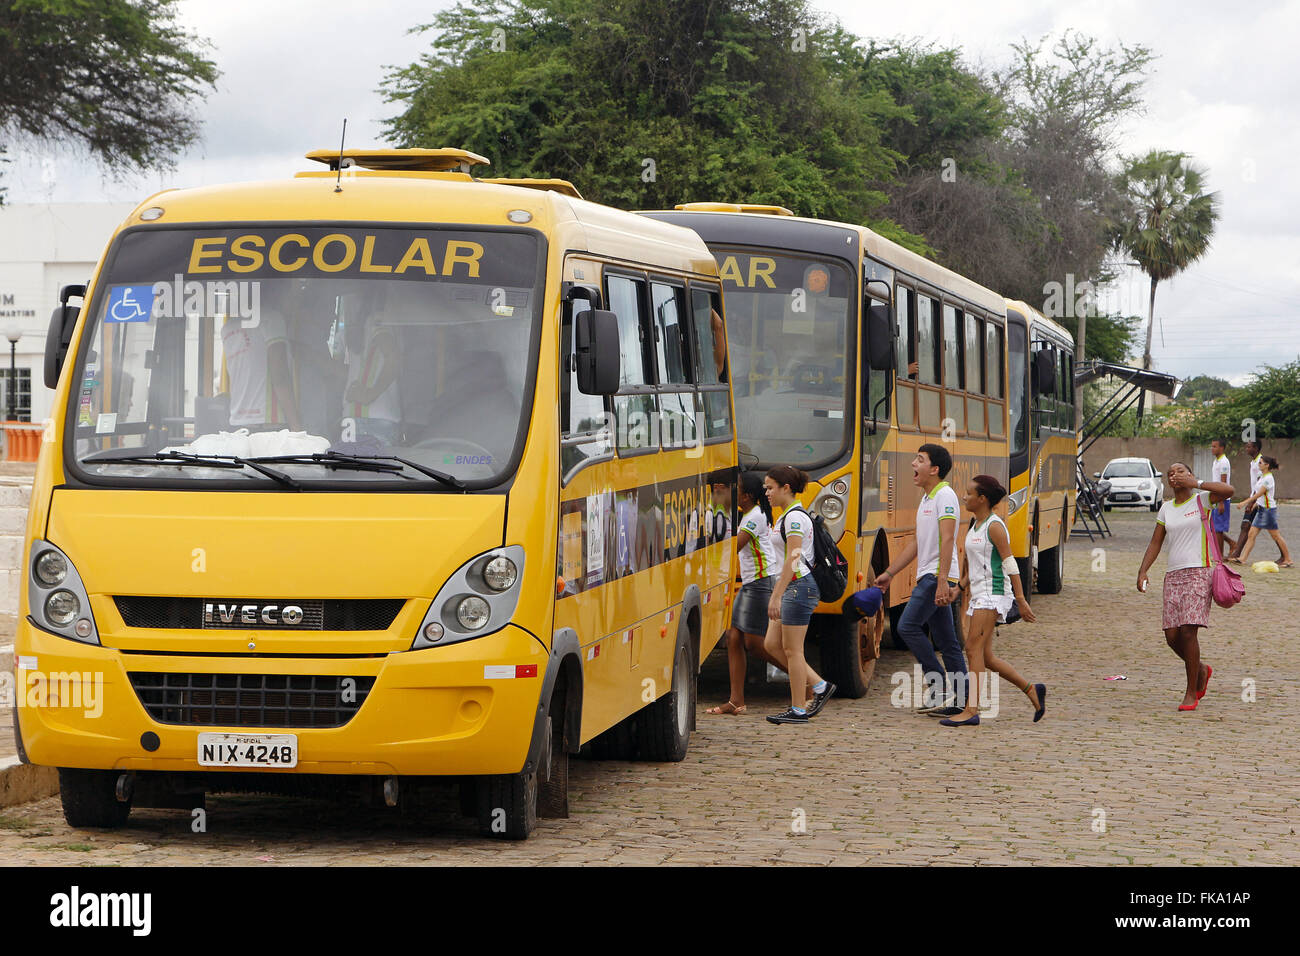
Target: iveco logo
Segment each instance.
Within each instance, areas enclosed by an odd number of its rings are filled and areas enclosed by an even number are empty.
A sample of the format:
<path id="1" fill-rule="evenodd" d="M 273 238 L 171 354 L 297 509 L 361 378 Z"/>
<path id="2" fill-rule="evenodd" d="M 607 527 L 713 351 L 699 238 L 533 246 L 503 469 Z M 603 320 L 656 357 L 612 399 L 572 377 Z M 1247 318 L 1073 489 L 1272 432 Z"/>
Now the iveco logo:
<path id="1" fill-rule="evenodd" d="M 255 626 L 260 624 L 269 626 L 284 625 L 297 625 L 303 622 L 304 614 L 301 606 L 290 604 L 285 605 L 248 603 L 248 604 L 209 602 L 204 605 L 204 624 L 246 625 Z"/>

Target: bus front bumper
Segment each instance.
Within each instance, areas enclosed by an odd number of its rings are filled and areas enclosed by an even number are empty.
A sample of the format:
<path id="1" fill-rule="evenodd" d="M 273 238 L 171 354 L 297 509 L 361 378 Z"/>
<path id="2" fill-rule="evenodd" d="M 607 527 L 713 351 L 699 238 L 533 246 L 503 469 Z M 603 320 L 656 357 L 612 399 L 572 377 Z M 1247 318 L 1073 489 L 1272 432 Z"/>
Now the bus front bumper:
<path id="1" fill-rule="evenodd" d="M 217 657 L 135 653 L 79 643 L 47 633 L 22 620 L 15 644 L 15 700 L 22 743 L 30 763 L 58 767 L 140 771 L 395 775 L 469 775 L 519 773 L 525 764 L 547 666 L 548 652 L 530 633 L 510 625 L 491 635 L 451 645 L 378 657 L 324 658 Z M 272 696 L 281 681 L 257 679 L 262 676 L 316 676 L 330 691 L 299 693 L 297 707 L 338 709 L 349 692 L 355 709 L 340 726 L 294 726 L 249 724 L 177 723 L 187 706 L 197 711 L 200 719 L 229 718 L 235 690 L 212 689 L 211 675 L 244 676 L 243 684 L 270 687 L 264 696 L 240 689 L 239 707 L 263 705 L 271 714 L 286 698 Z M 296 735 L 298 764 L 292 768 L 204 767 L 199 762 L 199 733 Z M 165 701 L 147 709 L 130 676 L 144 674 L 167 686 Z M 169 689 L 189 684 L 200 691 Z"/>

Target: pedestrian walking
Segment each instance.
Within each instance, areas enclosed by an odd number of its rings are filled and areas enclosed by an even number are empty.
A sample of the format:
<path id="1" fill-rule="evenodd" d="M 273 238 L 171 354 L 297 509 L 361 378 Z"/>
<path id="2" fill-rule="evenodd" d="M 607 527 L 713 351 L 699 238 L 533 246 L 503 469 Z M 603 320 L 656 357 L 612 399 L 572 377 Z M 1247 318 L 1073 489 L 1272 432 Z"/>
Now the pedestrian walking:
<path id="1" fill-rule="evenodd" d="M 1244 548 L 1234 563 L 1243 564 L 1247 561 L 1260 531 L 1266 529 L 1280 549 L 1279 567 L 1294 567 L 1287 543 L 1280 532 L 1277 516 L 1278 512 L 1274 472 L 1278 469 L 1278 461 L 1272 456 L 1261 456 L 1261 475 L 1256 490 L 1242 505 L 1255 504 L 1253 523 Z"/>
<path id="2" fill-rule="evenodd" d="M 1245 443 L 1244 449 L 1249 457 L 1250 483 L 1247 493 L 1248 496 L 1254 494 L 1261 475 L 1262 444 L 1257 440 L 1253 440 Z M 1244 500 L 1242 504 L 1244 510 L 1237 540 L 1226 560 L 1232 561 L 1239 556 L 1244 546 L 1253 523 L 1255 508 L 1253 504 L 1247 508 Z"/>
<path id="3" fill-rule="evenodd" d="M 732 606 L 731 625 L 725 635 L 730 683 L 730 696 L 725 703 L 705 710 L 708 715 L 740 715 L 745 713 L 744 687 L 748 655 L 783 669 L 789 669 L 783 648 L 769 654 L 764 644 L 769 625 L 767 612 L 781 560 L 770 534 L 773 520 L 771 506 L 765 493 L 762 475 L 752 470 L 741 475 L 738 501 L 742 516 L 736 535 L 738 560 L 742 585 Z M 810 686 L 806 698 L 814 697 Z"/>
<path id="4" fill-rule="evenodd" d="M 953 466 L 949 451 L 939 444 L 922 444 L 912 461 L 913 482 L 922 492 L 917 509 L 915 536 L 873 583 L 883 589 L 915 560 L 917 564 L 917 581 L 899 623 L 899 634 L 923 668 L 927 696 L 918 711 L 940 717 L 951 717 L 963 711 L 956 698 L 956 687 L 966 678 L 966 662 L 955 632 L 952 605 L 960 597 L 956 586 L 960 568 L 957 552 L 957 523 L 960 505 L 956 494 L 945 479 Z M 942 668 L 935 653 L 936 645 L 943 659 Z M 937 692 L 940 685 L 946 685 L 946 694 Z M 928 622 L 930 637 L 923 630 Z"/>
<path id="5" fill-rule="evenodd" d="M 805 723 L 819 712 L 836 689 L 834 684 L 824 680 L 807 664 L 804 653 L 804 642 L 813 611 L 820 602 L 820 593 L 813 575 L 813 520 L 795 497 L 807 486 L 808 474 L 784 464 L 770 469 L 763 482 L 771 506 L 784 509 L 773 536 L 773 545 L 782 544 L 783 562 L 768 605 L 768 627 L 765 642 L 766 651 L 773 657 L 784 656 L 790 681 L 792 703 L 787 711 L 766 717 L 771 723 Z M 804 695 L 810 680 L 814 699 L 809 707 Z"/>
<path id="6" fill-rule="evenodd" d="M 978 475 L 965 488 L 964 506 L 974 517 L 964 539 L 963 568 L 959 588 L 969 595 L 967 615 L 970 620 L 966 633 L 966 649 L 969 671 L 968 695 L 965 708 L 959 714 L 939 720 L 945 726 L 979 726 L 981 678 L 986 667 L 1025 693 L 1034 709 L 1034 723 L 1045 714 L 1046 687 L 1043 683 L 1030 684 L 1010 664 L 993 655 L 992 636 L 996 624 L 1005 622 L 1013 604 L 1018 604 L 1022 620 L 1032 623 L 1036 619 L 1024 593 L 1005 522 L 991 511 L 1008 493 L 995 476 Z"/>
<path id="7" fill-rule="evenodd" d="M 1212 573 L 1206 516 L 1212 504 L 1231 498 L 1234 488 L 1228 484 L 1198 480 L 1184 462 L 1174 462 L 1166 473 L 1174 496 L 1164 502 L 1157 516 L 1155 528 L 1137 575 L 1137 590 L 1145 593 L 1149 584 L 1148 571 L 1168 539 L 1169 544 L 1168 567 L 1164 578 L 1162 624 L 1168 645 L 1184 661 L 1187 680 L 1185 695 L 1179 711 L 1194 711 L 1205 693 L 1213 668 L 1202 662 L 1198 634 L 1200 628 L 1207 626 L 1212 596 Z"/>
<path id="8" fill-rule="evenodd" d="M 1221 554 L 1228 554 L 1232 549 L 1232 540 L 1229 535 L 1231 516 L 1231 501 L 1224 500 L 1213 505 L 1211 528 L 1218 538 Z M 1211 440 L 1210 446 L 1214 459 L 1211 470 L 1212 481 L 1231 485 L 1231 464 L 1226 455 L 1226 443 L 1220 439 Z"/>

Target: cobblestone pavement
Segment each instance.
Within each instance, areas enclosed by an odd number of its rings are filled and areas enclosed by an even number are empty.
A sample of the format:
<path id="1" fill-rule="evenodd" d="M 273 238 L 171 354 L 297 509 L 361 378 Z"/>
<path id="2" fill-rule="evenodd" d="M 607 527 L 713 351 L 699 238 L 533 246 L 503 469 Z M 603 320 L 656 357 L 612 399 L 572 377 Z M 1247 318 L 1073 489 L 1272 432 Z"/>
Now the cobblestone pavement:
<path id="1" fill-rule="evenodd" d="M 1299 570 L 1246 575 L 1247 600 L 1229 611 L 1215 608 L 1202 647 L 1215 672 L 1208 694 L 1196 713 L 1178 713 L 1183 670 L 1160 634 L 1160 559 L 1148 595 L 1134 590 L 1136 569 L 1153 523 L 1148 513 L 1113 513 L 1116 537 L 1096 546 L 1076 537 L 1069 543 L 1065 592 L 1033 600 L 1040 623 L 1005 628 L 997 642 L 999 653 L 1049 690 L 1047 716 L 1035 726 L 1027 700 L 1004 683 L 997 716 L 976 729 L 945 729 L 934 720 L 891 705 L 891 675 L 911 673 L 911 657 L 889 650 L 864 700 L 832 702 L 811 727 L 772 726 L 761 717 L 782 707 L 783 685 L 755 685 L 747 717 L 707 717 L 702 708 L 726 697 L 723 654 L 710 659 L 701 683 L 699 727 L 683 764 L 572 762 L 571 818 L 542 821 L 532 839 L 519 845 L 481 841 L 456 813 L 454 795 L 419 816 L 262 796 L 209 798 L 206 833 L 192 833 L 186 811 L 140 810 L 119 832 L 72 830 L 62 820 L 57 797 L 0 813 L 0 864 L 162 865 L 659 863 L 922 864 L 1294 864 L 1300 861 L 1300 749 L 1295 746 Z M 1300 506 L 1285 506 L 1282 529 L 1300 529 Z M 1258 546 L 1255 558 L 1272 559 L 1276 550 L 1270 542 Z"/>

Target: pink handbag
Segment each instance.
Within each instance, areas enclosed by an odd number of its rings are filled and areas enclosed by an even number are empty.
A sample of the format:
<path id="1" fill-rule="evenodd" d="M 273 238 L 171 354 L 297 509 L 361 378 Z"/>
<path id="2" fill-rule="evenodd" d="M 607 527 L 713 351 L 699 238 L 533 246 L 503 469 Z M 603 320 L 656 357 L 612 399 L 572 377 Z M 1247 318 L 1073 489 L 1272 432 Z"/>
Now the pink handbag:
<path id="1" fill-rule="evenodd" d="M 1209 514 L 1200 498 L 1197 494 L 1198 507 L 1201 513 L 1203 526 L 1214 555 L 1215 563 L 1212 573 L 1212 595 L 1215 603 L 1224 608 L 1229 608 L 1241 601 L 1245 593 L 1245 588 L 1240 574 L 1223 562 L 1218 538 L 1209 521 Z"/>

